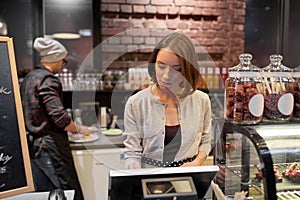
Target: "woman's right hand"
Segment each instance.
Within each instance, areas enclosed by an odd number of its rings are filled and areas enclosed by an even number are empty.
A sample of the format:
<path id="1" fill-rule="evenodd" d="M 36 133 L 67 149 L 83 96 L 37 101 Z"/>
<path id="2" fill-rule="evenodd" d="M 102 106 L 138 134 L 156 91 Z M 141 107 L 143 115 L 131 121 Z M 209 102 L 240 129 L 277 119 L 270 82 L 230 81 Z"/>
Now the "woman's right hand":
<path id="1" fill-rule="evenodd" d="M 140 169 L 141 167 L 140 163 L 134 160 L 130 160 L 129 162 L 129 159 L 126 163 L 126 169 Z"/>

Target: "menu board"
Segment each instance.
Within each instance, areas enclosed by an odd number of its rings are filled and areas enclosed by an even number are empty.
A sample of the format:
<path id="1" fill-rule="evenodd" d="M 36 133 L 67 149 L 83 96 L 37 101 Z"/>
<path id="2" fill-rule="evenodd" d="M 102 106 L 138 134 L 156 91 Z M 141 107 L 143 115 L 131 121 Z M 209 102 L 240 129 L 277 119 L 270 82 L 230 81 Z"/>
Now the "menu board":
<path id="1" fill-rule="evenodd" d="M 24 121 L 18 82 L 12 38 L 4 37 L 0 37 L 0 199 L 6 197 L 11 196 L 35 190 L 34 189 L 31 168 L 29 155 L 28 151 Z"/>

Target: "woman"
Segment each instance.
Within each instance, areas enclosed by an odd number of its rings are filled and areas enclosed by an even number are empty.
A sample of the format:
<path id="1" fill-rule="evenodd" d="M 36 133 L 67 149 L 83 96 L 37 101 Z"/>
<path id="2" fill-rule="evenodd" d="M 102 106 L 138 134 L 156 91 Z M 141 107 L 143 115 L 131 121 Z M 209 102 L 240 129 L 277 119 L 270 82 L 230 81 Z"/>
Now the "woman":
<path id="1" fill-rule="evenodd" d="M 156 46 L 150 57 L 148 71 L 154 83 L 154 85 L 141 91 L 130 97 L 126 104 L 124 118 L 125 131 L 124 132 L 125 158 L 126 168 L 131 169 L 149 167 L 197 166 L 201 165 L 206 159 L 211 149 L 211 107 L 210 100 L 207 94 L 197 90 L 197 86 L 201 77 L 199 73 L 197 58 L 193 44 L 187 36 L 181 33 L 176 32 L 168 35 L 161 40 Z"/>

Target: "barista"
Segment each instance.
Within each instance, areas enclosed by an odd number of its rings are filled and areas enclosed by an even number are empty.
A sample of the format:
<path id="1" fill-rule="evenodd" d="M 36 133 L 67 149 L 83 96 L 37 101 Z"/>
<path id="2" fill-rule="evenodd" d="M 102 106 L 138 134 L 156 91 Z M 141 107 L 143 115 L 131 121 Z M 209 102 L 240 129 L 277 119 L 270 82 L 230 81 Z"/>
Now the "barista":
<path id="1" fill-rule="evenodd" d="M 88 136 L 90 132 L 86 126 L 77 125 L 73 122 L 64 109 L 61 98 L 62 94 L 62 85 L 59 79 L 55 74 L 60 72 L 67 63 L 66 57 L 67 51 L 64 46 L 57 41 L 49 38 L 37 37 L 34 42 L 34 48 L 40 53 L 40 65 L 31 71 L 24 79 L 21 86 L 21 93 L 26 129 L 28 133 L 28 142 L 31 159 L 34 183 L 36 191 L 48 191 L 56 188 L 60 188 L 66 190 L 75 190 L 75 199 L 80 200 L 84 199 L 77 175 L 68 139 L 67 131 L 74 134 L 81 133 Z"/>

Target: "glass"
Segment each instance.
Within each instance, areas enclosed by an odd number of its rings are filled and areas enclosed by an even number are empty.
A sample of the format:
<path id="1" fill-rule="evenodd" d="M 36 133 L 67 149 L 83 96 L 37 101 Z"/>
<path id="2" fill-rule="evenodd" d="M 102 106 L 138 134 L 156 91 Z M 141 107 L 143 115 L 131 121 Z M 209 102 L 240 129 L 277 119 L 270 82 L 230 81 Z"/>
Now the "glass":
<path id="1" fill-rule="evenodd" d="M 293 93 L 294 91 L 294 107 L 293 111 L 292 120 L 300 121 L 300 66 L 296 68 L 295 68 L 293 73 L 292 74 L 294 75 L 292 75 L 295 81 L 294 84 Z"/>
<path id="2" fill-rule="evenodd" d="M 283 197 L 277 199 L 299 199 L 291 193 L 297 194 L 300 190 L 300 140 L 300 136 L 299 132 L 300 128 L 300 123 L 291 123 L 287 126 L 284 124 L 262 124 L 250 126 L 238 126 L 231 123 L 227 123 L 223 121 L 216 121 L 215 136 L 221 130 L 220 138 L 215 146 L 215 160 L 220 166 L 220 170 L 216 177 L 216 181 L 224 192 L 226 196 L 230 196 L 240 191 L 248 191 L 248 199 L 276 199 L 276 195 Z"/>
<path id="3" fill-rule="evenodd" d="M 225 118 L 231 122 L 235 123 L 244 124 L 256 124 L 260 122 L 263 116 L 263 112 L 264 102 L 262 92 L 262 80 L 261 76 L 260 69 L 251 63 L 252 55 L 247 53 L 239 55 L 240 62 L 238 65 L 228 69 L 229 75 L 225 82 L 225 94 L 224 96 L 225 100 L 224 109 Z"/>
<path id="4" fill-rule="evenodd" d="M 263 68 L 263 75 L 264 91 L 263 91 L 265 102 L 263 118 L 263 122 L 285 122 L 289 121 L 292 115 L 294 103 L 293 92 L 293 87 L 294 81 L 292 77 L 291 70 L 282 64 L 283 57 L 280 55 L 274 54 L 269 57 L 270 59 L 270 64 Z"/>
<path id="5" fill-rule="evenodd" d="M 67 67 L 72 73 L 76 73 L 78 71 L 77 69 L 80 65 L 86 58 L 93 49 L 93 37 L 92 33 L 93 25 L 93 0 L 60 1 L 56 0 L 44 0 L 43 6 L 44 10 L 44 31 L 45 35 L 49 36 L 57 40 L 63 44 L 68 51 L 68 59 L 69 63 Z M 85 70 L 89 70 L 94 67 L 93 65 L 91 66 L 87 66 Z"/>

